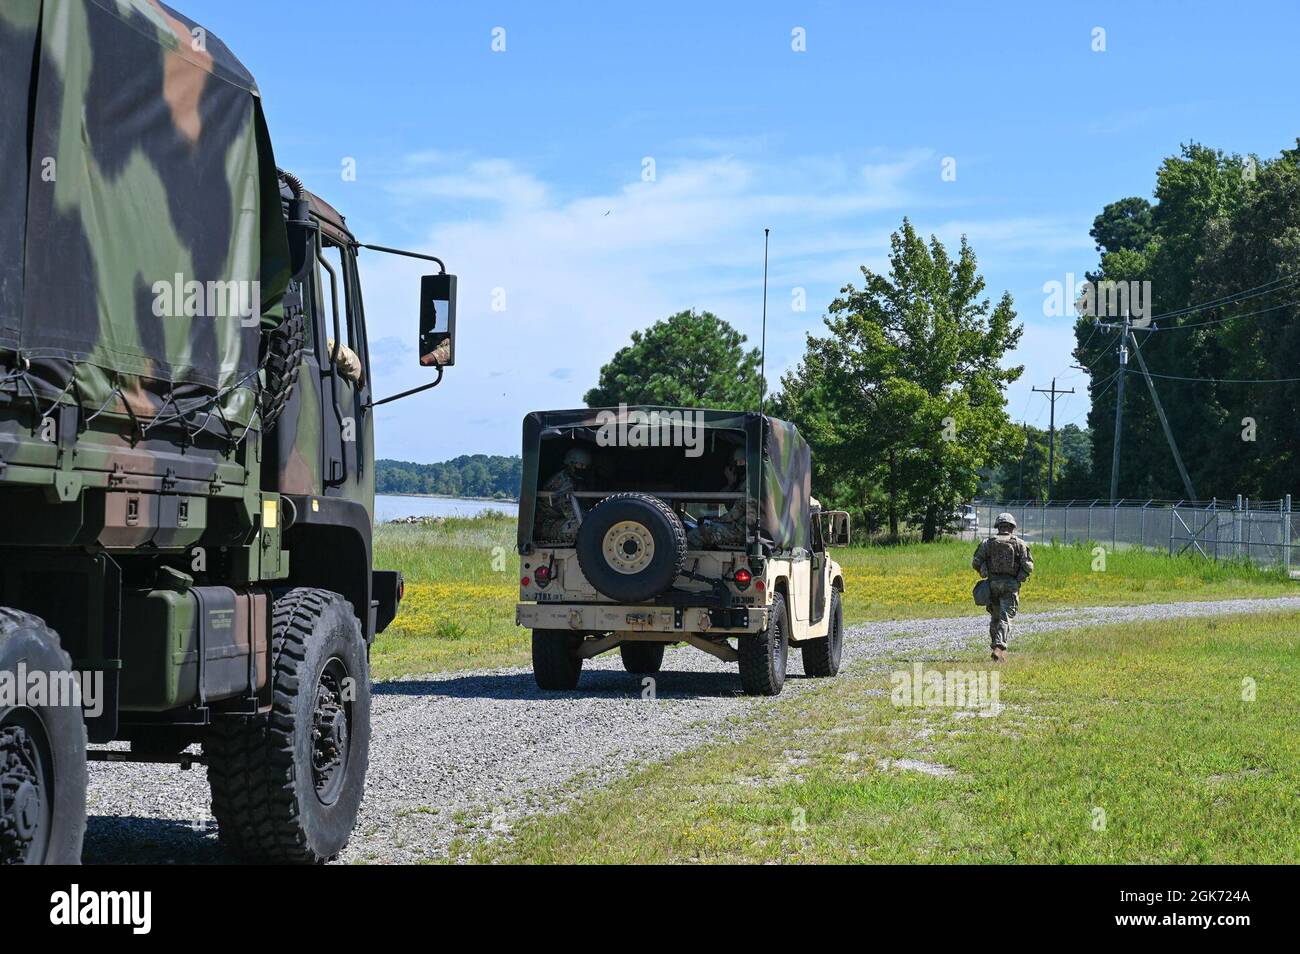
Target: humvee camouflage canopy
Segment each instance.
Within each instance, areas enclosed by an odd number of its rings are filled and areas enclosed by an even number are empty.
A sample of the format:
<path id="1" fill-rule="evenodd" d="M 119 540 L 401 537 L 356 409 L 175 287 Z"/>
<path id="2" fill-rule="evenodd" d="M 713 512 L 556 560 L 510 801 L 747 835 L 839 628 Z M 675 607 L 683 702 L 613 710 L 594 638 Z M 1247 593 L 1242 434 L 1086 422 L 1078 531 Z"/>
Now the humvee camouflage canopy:
<path id="1" fill-rule="evenodd" d="M 746 537 L 767 551 L 811 548 L 811 453 L 793 424 L 753 412 L 637 406 L 622 408 L 624 422 L 658 421 L 659 428 L 648 425 L 630 441 L 626 429 L 615 444 L 607 440 L 620 418 L 620 408 L 547 411 L 529 413 L 523 421 L 523 454 L 518 543 L 521 553 L 532 548 L 538 489 L 560 468 L 564 451 L 575 444 L 592 450 L 595 491 L 642 491 L 656 493 L 714 491 L 729 448 L 744 447 L 747 458 L 747 496 L 756 503 Z M 701 428 L 699 457 L 689 457 L 673 436 L 679 421 Z"/>
<path id="2" fill-rule="evenodd" d="M 210 408 L 205 427 L 249 422 L 254 414 L 260 325 L 276 325 L 289 272 L 289 254 L 274 160 L 254 79 L 219 39 L 155 0 L 4 0 L 0 7 L 0 283 L 0 399 L 64 402 L 138 419 Z"/>

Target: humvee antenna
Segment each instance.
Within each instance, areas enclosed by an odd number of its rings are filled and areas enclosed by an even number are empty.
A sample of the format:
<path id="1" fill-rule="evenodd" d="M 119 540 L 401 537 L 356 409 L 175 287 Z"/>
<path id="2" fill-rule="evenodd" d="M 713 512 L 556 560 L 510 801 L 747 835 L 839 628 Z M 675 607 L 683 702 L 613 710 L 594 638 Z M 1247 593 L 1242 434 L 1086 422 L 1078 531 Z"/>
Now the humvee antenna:
<path id="1" fill-rule="evenodd" d="M 762 324 L 760 371 L 760 414 L 764 413 L 765 409 L 766 388 L 765 365 L 766 341 L 766 319 L 768 275 L 768 247 L 770 228 L 764 228 L 764 262 L 763 285 Z"/>

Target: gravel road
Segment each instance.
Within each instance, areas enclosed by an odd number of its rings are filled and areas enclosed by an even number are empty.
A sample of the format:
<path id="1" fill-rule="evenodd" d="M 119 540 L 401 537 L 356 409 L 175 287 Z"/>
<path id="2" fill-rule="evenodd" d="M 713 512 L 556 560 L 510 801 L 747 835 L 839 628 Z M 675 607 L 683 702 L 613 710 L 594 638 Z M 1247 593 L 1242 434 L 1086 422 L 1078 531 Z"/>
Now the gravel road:
<path id="1" fill-rule="evenodd" d="M 654 701 L 643 699 L 640 678 L 623 672 L 616 653 L 587 663 L 578 692 L 540 694 L 528 669 L 499 669 L 402 679 L 375 685 L 370 772 L 360 823 L 341 862 L 406 862 L 443 855 L 453 837 L 488 837 L 524 815 L 555 810 L 571 797 L 651 762 L 742 730 L 772 706 L 808 688 L 797 653 L 791 653 L 791 677 L 778 701 L 740 697 L 736 669 L 698 651 L 678 648 L 667 653 Z M 183 772 L 168 766 L 91 763 L 88 822 L 84 856 L 87 863 L 209 863 L 225 861 L 211 819 L 205 768 Z M 846 666 L 864 667 L 886 652 L 921 659 L 985 643 L 988 623 L 981 617 L 870 623 L 849 629 L 846 640 Z M 1011 646 L 1014 653 L 1016 635 L 1099 624 L 1300 610 L 1300 597 L 1083 609 L 1023 615 L 1018 619 Z"/>

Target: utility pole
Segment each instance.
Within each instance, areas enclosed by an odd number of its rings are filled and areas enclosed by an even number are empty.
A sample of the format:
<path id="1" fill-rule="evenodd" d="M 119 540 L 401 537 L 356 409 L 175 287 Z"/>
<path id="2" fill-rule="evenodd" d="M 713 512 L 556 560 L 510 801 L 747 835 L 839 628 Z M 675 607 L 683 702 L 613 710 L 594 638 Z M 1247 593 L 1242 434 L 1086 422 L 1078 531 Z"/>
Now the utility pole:
<path id="1" fill-rule="evenodd" d="M 1053 494 L 1054 468 L 1054 446 L 1055 428 L 1054 421 L 1055 401 L 1058 395 L 1075 394 L 1075 389 L 1063 390 L 1057 390 L 1055 383 L 1056 379 L 1052 378 L 1051 389 L 1031 388 L 1032 391 L 1049 395 L 1050 406 L 1049 443 L 1049 466 L 1047 495 L 1046 500 L 1051 501 Z"/>
<path id="2" fill-rule="evenodd" d="M 1130 325 L 1129 317 L 1126 313 L 1122 325 L 1113 325 L 1101 324 L 1104 329 L 1119 327 L 1121 336 L 1119 344 L 1119 374 L 1117 384 L 1116 412 L 1114 427 L 1113 450 L 1110 486 L 1110 500 L 1113 505 L 1117 501 L 1117 497 L 1122 431 L 1122 423 Z"/>

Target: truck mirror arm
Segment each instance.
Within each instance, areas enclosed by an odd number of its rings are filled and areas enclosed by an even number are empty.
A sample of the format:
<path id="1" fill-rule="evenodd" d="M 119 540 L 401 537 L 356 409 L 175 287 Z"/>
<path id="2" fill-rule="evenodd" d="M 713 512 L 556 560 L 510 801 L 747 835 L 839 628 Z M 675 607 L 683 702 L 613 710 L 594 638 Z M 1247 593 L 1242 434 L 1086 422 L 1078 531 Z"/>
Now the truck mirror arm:
<path id="1" fill-rule="evenodd" d="M 355 243 L 355 247 L 368 249 L 380 252 L 429 261 L 436 263 L 439 267 L 441 273 L 446 274 L 445 263 L 438 257 L 426 254 L 366 243 Z"/>
<path id="2" fill-rule="evenodd" d="M 407 397 L 435 387 L 441 383 L 444 373 L 444 368 L 438 365 L 436 378 L 431 382 L 419 386 L 384 398 L 377 401 L 372 401 L 364 406 L 368 409 Z"/>

